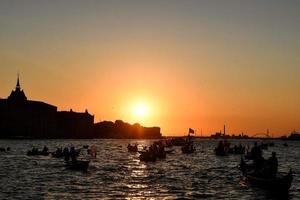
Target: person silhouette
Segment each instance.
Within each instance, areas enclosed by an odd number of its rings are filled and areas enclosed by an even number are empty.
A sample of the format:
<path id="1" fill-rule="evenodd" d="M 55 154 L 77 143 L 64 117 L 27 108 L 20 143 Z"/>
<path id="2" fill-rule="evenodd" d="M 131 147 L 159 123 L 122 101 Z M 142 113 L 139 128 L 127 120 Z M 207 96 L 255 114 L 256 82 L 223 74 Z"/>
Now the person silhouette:
<path id="1" fill-rule="evenodd" d="M 276 177 L 276 176 L 278 169 L 278 160 L 276 156 L 276 152 L 272 152 L 272 156 L 269 158 L 267 162 L 269 167 L 269 175 L 272 177 Z"/>

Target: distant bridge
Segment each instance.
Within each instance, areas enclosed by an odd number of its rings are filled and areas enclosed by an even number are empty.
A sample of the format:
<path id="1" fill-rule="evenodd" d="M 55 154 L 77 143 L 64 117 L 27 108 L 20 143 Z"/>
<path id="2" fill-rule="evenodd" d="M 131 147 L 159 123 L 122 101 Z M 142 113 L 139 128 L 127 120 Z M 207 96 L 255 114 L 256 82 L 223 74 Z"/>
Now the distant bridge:
<path id="1" fill-rule="evenodd" d="M 267 133 L 258 133 L 252 136 L 255 137 L 262 137 L 271 138 L 269 134 Z"/>

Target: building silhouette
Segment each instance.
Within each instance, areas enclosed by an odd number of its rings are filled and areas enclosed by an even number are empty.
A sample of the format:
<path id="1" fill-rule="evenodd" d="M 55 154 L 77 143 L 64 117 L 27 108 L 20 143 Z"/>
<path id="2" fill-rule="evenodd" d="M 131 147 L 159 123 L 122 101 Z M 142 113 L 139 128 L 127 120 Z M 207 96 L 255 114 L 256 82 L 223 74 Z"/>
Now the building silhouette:
<path id="1" fill-rule="evenodd" d="M 105 121 L 94 124 L 94 116 L 88 113 L 88 111 L 82 112 L 75 112 L 71 109 L 70 111 L 57 111 L 57 107 L 40 101 L 28 100 L 20 84 L 19 76 L 18 75 L 16 86 L 7 99 L 0 99 L 0 138 L 34 138 L 38 139 L 47 138 L 65 138 L 63 139 L 72 138 L 150 138 L 152 139 L 161 137 L 160 128 L 158 127 L 149 127 L 151 128 L 144 127 L 138 124 L 131 125 L 120 120 L 118 120 L 114 123 Z"/>
<path id="2" fill-rule="evenodd" d="M 57 107 L 43 102 L 38 101 L 28 100 L 20 85 L 19 77 L 18 75 L 16 87 L 6 99 L 0 99 L 0 137 L 3 138 L 87 138 L 92 136 L 92 132 L 94 117 L 87 112 L 81 113 L 71 112 L 73 111 L 68 112 L 64 111 L 60 112 L 57 111 Z"/>
<path id="3" fill-rule="evenodd" d="M 94 127 L 94 132 L 95 136 L 101 136 L 101 138 L 105 138 L 124 139 L 157 139 L 161 138 L 160 128 L 158 127 L 144 127 L 137 123 L 136 123 L 132 125 L 121 120 L 116 120 L 115 122 L 107 121 L 100 122 L 95 124 Z"/>

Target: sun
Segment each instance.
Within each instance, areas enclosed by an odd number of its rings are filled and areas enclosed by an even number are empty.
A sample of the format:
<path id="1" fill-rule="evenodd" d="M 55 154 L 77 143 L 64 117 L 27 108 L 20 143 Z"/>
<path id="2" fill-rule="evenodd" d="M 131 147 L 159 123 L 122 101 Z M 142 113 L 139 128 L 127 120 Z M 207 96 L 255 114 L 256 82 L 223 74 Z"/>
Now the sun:
<path id="1" fill-rule="evenodd" d="M 130 103 L 127 104 L 126 111 L 128 117 L 128 121 L 132 123 L 137 123 L 145 125 L 145 126 L 152 123 L 152 121 L 155 116 L 155 107 L 152 100 L 148 98 L 144 98 L 142 99 L 131 100 Z"/>
<path id="2" fill-rule="evenodd" d="M 142 103 L 137 103 L 139 104 L 134 105 L 133 110 L 133 114 L 137 117 L 146 117 L 148 113 L 148 108 L 146 104 Z"/>

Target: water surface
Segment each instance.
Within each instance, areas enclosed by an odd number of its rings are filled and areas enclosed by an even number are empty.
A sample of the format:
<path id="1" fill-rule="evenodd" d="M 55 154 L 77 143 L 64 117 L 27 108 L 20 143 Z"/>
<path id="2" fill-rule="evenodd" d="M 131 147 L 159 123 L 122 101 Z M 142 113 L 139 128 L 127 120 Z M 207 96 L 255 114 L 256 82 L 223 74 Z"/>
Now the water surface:
<path id="1" fill-rule="evenodd" d="M 11 152 L 0 152 L 0 199 L 246 199 L 270 199 L 274 198 L 264 190 L 247 186 L 241 180 L 241 174 L 237 167 L 240 160 L 239 156 L 216 157 L 212 151 L 217 144 L 218 140 L 195 140 L 197 150 L 194 154 L 186 155 L 182 154 L 179 147 L 175 147 L 175 151 L 165 159 L 152 163 L 139 162 L 138 153 L 128 153 L 126 147 L 128 143 L 138 142 L 142 146 L 148 145 L 154 141 L 148 140 L 100 140 L 0 140 L 0 147 L 11 147 Z M 54 151 L 57 147 L 74 146 L 79 148 L 85 145 L 95 145 L 98 152 L 96 159 L 92 159 L 87 173 L 70 171 L 65 168 L 63 160 L 49 157 L 32 157 L 26 156 L 26 152 L 34 146 L 41 148 L 45 145 L 49 146 L 50 151 Z M 300 142 L 289 142 L 289 147 L 284 147 L 282 141 L 275 141 L 275 145 L 263 153 L 267 159 L 272 151 L 276 151 L 279 162 L 279 171 L 287 172 L 291 167 L 294 172 L 294 178 L 290 192 L 289 199 L 300 199 L 300 181 L 299 177 L 300 161 Z M 232 143 L 253 144 L 252 140 L 233 140 Z"/>

